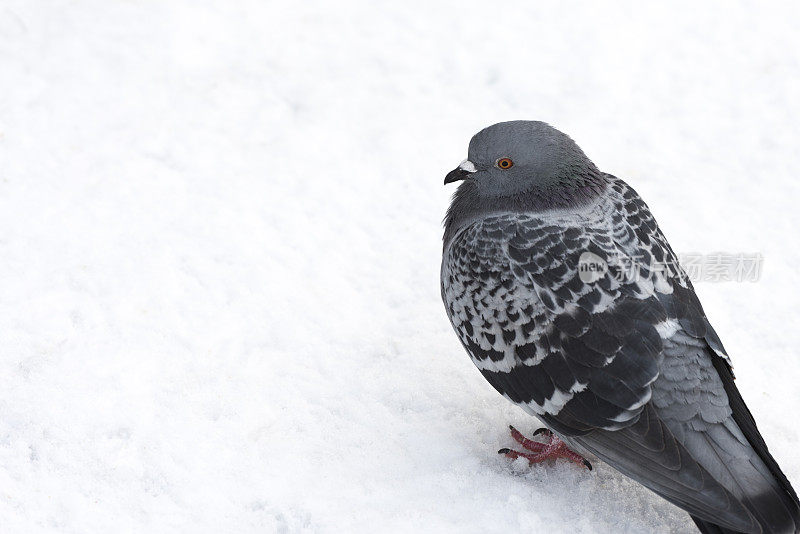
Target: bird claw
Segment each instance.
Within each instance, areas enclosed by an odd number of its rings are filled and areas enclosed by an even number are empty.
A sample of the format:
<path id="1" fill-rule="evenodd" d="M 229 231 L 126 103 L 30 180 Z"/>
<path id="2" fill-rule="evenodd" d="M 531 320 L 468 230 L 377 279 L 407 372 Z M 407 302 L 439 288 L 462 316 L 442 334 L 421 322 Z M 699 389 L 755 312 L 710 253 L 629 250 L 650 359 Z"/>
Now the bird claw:
<path id="1" fill-rule="evenodd" d="M 509 426 L 512 438 L 520 444 L 525 449 L 532 452 L 529 453 L 517 451 L 507 448 L 503 448 L 498 451 L 499 454 L 503 454 L 512 459 L 521 458 L 526 458 L 530 464 L 539 463 L 549 459 L 565 458 L 574 463 L 582 465 L 591 471 L 593 469 L 591 463 L 580 455 L 569 449 L 564 442 L 549 430 L 545 428 L 541 428 L 534 432 L 534 435 L 544 435 L 548 437 L 547 442 L 538 442 L 527 438 L 512 426 Z"/>

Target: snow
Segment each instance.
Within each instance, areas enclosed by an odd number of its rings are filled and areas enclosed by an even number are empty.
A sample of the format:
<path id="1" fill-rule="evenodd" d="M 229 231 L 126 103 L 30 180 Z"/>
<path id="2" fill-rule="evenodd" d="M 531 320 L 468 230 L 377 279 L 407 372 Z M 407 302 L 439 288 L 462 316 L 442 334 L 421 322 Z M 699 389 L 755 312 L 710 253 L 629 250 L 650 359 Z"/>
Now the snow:
<path id="1" fill-rule="evenodd" d="M 573 136 L 600 168 L 627 179 L 646 198 L 676 250 L 683 252 L 761 252 L 765 267 L 758 283 L 697 283 L 702 302 L 735 363 L 738 383 L 774 455 L 795 485 L 800 484 L 800 458 L 793 409 L 800 405 L 798 283 L 800 57 L 796 4 L 741 2 L 620 3 L 446 2 L 307 1 L 168 2 L 4 0 L 0 8 L 0 511 L 4 532 L 661 532 L 693 532 L 688 516 L 600 463 L 592 473 L 561 463 L 533 469 L 495 454 L 511 444 L 508 424 L 530 433 L 539 423 L 494 392 L 472 365 L 446 320 L 439 294 L 441 220 L 454 186 L 442 186 L 444 175 L 464 158 L 470 135 L 490 123 L 517 118 L 543 119 Z"/>

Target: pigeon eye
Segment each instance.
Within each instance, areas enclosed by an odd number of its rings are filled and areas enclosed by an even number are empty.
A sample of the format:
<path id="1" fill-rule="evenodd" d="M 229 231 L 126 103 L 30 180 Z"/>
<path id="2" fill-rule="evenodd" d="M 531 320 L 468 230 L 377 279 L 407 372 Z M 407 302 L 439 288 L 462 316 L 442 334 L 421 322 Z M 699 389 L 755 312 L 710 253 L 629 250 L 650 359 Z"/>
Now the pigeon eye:
<path id="1" fill-rule="evenodd" d="M 496 166 L 501 169 L 508 169 L 512 167 L 513 165 L 513 161 L 509 158 L 501 158 L 496 161 Z"/>

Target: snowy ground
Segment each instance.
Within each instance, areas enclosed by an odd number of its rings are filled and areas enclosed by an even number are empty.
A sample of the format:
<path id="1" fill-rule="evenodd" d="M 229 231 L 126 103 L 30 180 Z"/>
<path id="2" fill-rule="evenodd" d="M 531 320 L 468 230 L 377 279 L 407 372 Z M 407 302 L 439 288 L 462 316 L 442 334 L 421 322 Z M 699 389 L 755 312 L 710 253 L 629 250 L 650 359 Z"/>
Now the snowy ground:
<path id="1" fill-rule="evenodd" d="M 464 158 L 469 137 L 485 125 L 513 118 L 543 119 L 572 135 L 601 168 L 627 179 L 646 198 L 676 250 L 687 252 L 761 252 L 766 260 L 759 283 L 697 284 L 707 312 L 733 357 L 741 388 L 774 454 L 796 486 L 800 485 L 797 420 L 800 392 L 797 228 L 800 223 L 800 68 L 797 8 L 790 4 L 672 3 L 643 10 L 639 3 L 514 2 L 497 9 L 466 2 L 191 2 L 2 0 L 0 7 L 0 522 L 3 532 L 656 532 L 692 532 L 688 516 L 602 465 L 591 473 L 561 464 L 532 469 L 497 456 L 496 449 L 510 445 L 509 422 L 528 432 L 540 425 L 496 394 L 473 367 L 450 328 L 439 299 L 440 223 L 452 189 L 441 186 L 444 174 Z"/>

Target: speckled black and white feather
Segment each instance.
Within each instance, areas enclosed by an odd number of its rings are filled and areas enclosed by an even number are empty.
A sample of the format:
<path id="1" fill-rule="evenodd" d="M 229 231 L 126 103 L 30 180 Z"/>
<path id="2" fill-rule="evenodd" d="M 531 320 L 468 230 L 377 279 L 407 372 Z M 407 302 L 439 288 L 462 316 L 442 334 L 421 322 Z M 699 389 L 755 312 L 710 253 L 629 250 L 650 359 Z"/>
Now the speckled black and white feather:
<path id="1" fill-rule="evenodd" d="M 685 323 L 696 337 L 709 336 L 723 358 L 722 348 L 707 322 L 687 280 L 666 241 L 639 196 L 622 182 L 609 177 L 608 192 L 580 213 L 562 212 L 533 215 L 514 213 L 490 216 L 468 225 L 447 244 L 442 265 L 442 292 L 450 320 L 476 366 L 498 391 L 566 434 L 579 434 L 596 428 L 615 429 L 631 425 L 649 400 L 663 357 L 663 339 Z M 609 262 L 609 273 L 595 282 L 582 282 L 578 270 L 580 256 L 588 251 Z M 621 272 L 630 266 L 619 258 L 635 258 L 644 267 L 637 277 Z M 660 271 L 647 269 L 655 262 L 670 268 Z"/>

